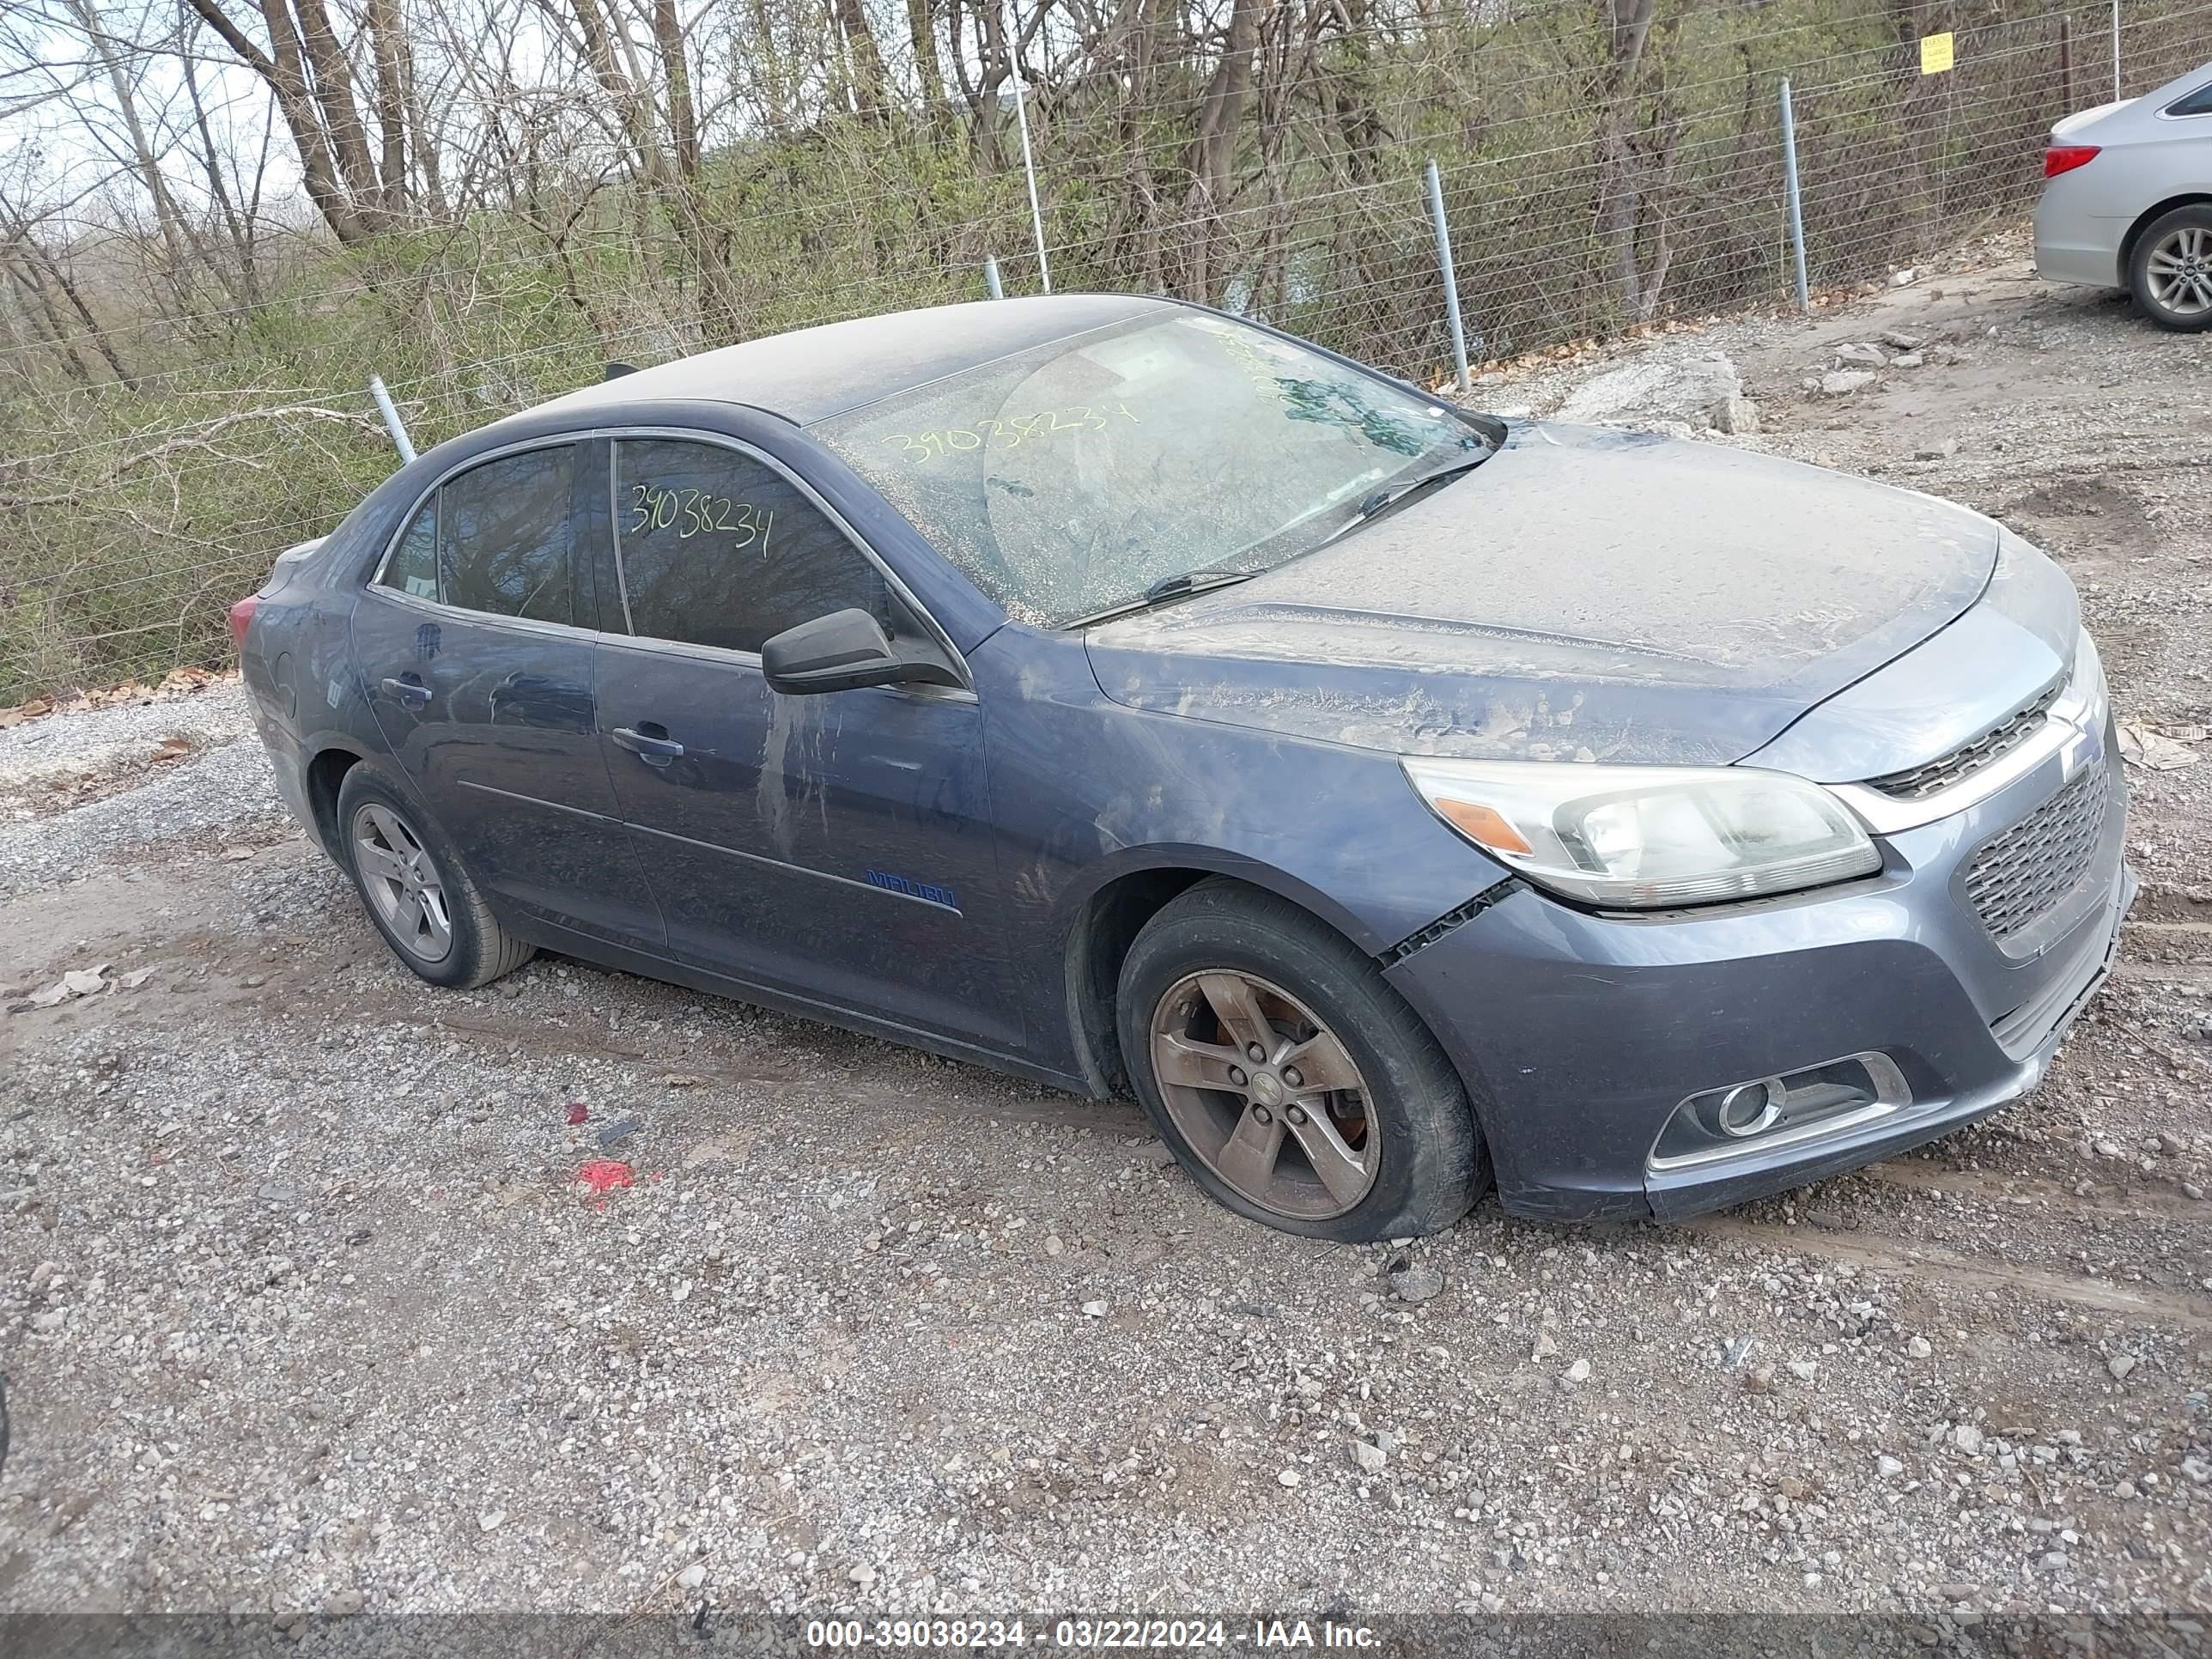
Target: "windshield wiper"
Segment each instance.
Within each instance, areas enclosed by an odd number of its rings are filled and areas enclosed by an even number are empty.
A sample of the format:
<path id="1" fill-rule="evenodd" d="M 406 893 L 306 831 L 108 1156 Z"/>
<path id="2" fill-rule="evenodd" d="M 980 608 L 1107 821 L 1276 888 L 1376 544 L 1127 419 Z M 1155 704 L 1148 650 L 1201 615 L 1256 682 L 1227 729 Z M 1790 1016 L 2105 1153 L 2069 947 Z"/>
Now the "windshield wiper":
<path id="1" fill-rule="evenodd" d="M 1063 624 L 1066 628 L 1080 628 L 1147 608 L 1166 601 L 1244 581 L 1259 573 L 1216 569 L 1200 569 L 1170 575 L 1154 581 L 1139 596 Z"/>
<path id="2" fill-rule="evenodd" d="M 1488 460 L 1496 450 L 1484 447 L 1475 453 L 1463 453 L 1423 471 L 1389 481 L 1362 498 L 1352 519 L 1315 544 L 1316 548 L 1330 544 L 1413 493 L 1469 471 Z M 1164 602 L 1246 580 L 1257 573 L 1203 568 L 1164 577 L 1152 583 L 1139 595 L 1061 625 L 1069 629 L 1081 628 L 1137 611 Z"/>
<path id="3" fill-rule="evenodd" d="M 1474 469 L 1487 461 L 1494 452 L 1486 449 L 1480 453 L 1461 457 L 1413 476 L 1393 480 L 1363 498 L 1356 512 L 1355 522 L 1372 518 L 1386 507 L 1416 491 Z"/>
<path id="4" fill-rule="evenodd" d="M 1200 569 L 1164 577 L 1143 590 L 1142 603 L 1151 604 L 1249 580 L 1254 573 L 1219 569 Z"/>
<path id="5" fill-rule="evenodd" d="M 1317 545 L 1326 545 L 1358 528 L 1384 511 L 1417 492 L 1475 469 L 1488 460 L 1496 451 L 1486 448 L 1478 453 L 1463 455 L 1417 474 L 1394 479 L 1362 498 L 1351 520 L 1322 540 Z"/>

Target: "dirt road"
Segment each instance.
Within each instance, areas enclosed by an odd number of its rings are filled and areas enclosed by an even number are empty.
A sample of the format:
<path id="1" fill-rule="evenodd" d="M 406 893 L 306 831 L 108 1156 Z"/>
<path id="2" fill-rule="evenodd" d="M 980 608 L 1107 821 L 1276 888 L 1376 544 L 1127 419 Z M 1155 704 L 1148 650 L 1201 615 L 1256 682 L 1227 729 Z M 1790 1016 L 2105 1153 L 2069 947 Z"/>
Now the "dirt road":
<path id="1" fill-rule="evenodd" d="M 392 966 L 340 878 L 279 816 L 234 687 L 0 731 L 0 1341 L 15 1437 L 0 1485 L 0 1609 L 1911 1609 L 1954 1625 L 1996 1610 L 2202 1607 L 2212 1583 L 2212 764 L 2135 773 L 2131 853 L 2146 883 L 2119 971 L 2033 1099 L 1913 1158 L 1681 1229 L 1544 1227 L 1477 1213 L 1409 1249 L 1319 1247 L 1221 1213 L 1175 1170 L 1133 1108 L 1100 1108 L 830 1030 L 549 958 L 481 994 L 434 993 Z M 2012 249 L 1978 274 L 1936 276 L 1820 317 L 1735 321 L 1657 348 L 1728 351 L 1764 414 L 1762 445 L 1967 500 L 2041 542 L 2074 572 L 2126 717 L 2172 731 L 2212 718 L 2212 338 L 2157 336 L 2106 300 L 2039 289 Z M 1923 334 L 1931 347 L 1845 396 L 1805 391 L 1844 343 Z M 105 967 L 110 990 L 49 1008 L 26 1006 L 66 970 Z M 592 1195 L 574 1177 L 595 1158 L 629 1165 L 635 1183 Z M 1403 1300 L 1400 1259 L 1442 1273 L 1441 1293 Z M 1564 375 L 1497 389 L 1498 401 L 1557 402 Z"/>

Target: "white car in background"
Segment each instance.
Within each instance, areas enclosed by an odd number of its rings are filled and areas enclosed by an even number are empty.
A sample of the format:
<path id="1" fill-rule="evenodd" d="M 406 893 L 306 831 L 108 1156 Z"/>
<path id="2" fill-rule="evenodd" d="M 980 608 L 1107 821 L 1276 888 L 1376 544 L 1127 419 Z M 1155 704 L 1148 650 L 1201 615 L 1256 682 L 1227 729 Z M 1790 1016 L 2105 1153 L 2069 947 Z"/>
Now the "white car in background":
<path id="1" fill-rule="evenodd" d="M 2034 215 L 2037 272 L 2047 281 L 2129 289 L 2143 313 L 2160 326 L 2190 332 L 2212 328 L 2212 64 L 2208 64 L 2145 95 L 2071 114 L 2053 126 L 2045 158 L 2045 185 Z"/>

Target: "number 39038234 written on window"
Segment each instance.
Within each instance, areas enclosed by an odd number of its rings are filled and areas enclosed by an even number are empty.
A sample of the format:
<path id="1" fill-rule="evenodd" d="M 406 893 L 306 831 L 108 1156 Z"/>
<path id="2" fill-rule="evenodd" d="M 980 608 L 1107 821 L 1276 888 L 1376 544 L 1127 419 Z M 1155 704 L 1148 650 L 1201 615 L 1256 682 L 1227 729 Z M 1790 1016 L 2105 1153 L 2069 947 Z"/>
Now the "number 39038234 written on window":
<path id="1" fill-rule="evenodd" d="M 1122 402 L 1104 405 L 1075 405 L 1022 416 L 986 419 L 971 427 L 886 435 L 881 441 L 896 447 L 911 462 L 920 464 L 952 453 L 981 450 L 1004 451 L 1060 435 L 1103 431 L 1118 419 L 1139 425 L 1138 418 Z"/>
<path id="2" fill-rule="evenodd" d="M 714 538 L 732 552 L 757 548 L 763 558 L 769 553 L 775 513 L 736 498 L 690 488 L 669 489 L 641 483 L 633 485 L 624 529 L 630 537 L 643 537 L 673 529 L 678 541 L 702 536 Z"/>

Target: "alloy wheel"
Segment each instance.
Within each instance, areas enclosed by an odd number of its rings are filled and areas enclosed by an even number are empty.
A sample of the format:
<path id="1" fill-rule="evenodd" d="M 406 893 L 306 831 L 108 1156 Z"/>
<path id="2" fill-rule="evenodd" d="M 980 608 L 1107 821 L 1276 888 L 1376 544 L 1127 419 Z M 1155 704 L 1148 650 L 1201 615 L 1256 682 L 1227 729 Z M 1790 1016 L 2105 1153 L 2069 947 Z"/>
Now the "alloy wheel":
<path id="1" fill-rule="evenodd" d="M 1152 1063 L 1165 1109 L 1187 1145 L 1222 1181 L 1246 1199 L 1275 1214 L 1306 1220 L 1328 1219 L 1354 1209 L 1373 1187 L 1379 1166 L 1380 1139 L 1365 1082 L 1346 1045 L 1297 999 L 1267 980 L 1240 971 L 1214 969 L 1188 975 L 1169 988 L 1156 1006 L 1151 1025 Z"/>
<path id="2" fill-rule="evenodd" d="M 2170 232 L 2148 252 L 2145 268 L 2147 286 L 2153 301 L 2174 316 L 2193 318 L 2212 312 L 2212 228 L 2185 224 Z"/>
<path id="3" fill-rule="evenodd" d="M 441 875 L 421 841 L 396 811 L 374 801 L 359 808 L 353 823 L 353 855 L 366 895 L 390 933 L 410 955 L 427 964 L 444 960 L 454 945 L 452 921 Z"/>

